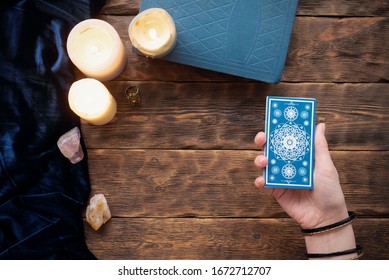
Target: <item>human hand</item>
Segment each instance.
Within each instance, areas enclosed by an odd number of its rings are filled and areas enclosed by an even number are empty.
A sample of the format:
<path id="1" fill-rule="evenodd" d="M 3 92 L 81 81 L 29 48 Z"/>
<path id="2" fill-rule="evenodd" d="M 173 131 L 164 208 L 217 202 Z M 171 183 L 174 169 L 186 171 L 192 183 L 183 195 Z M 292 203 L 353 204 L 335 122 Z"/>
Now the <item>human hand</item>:
<path id="1" fill-rule="evenodd" d="M 316 126 L 315 137 L 315 158 L 314 181 L 314 189 L 310 190 L 271 188 L 264 188 L 264 178 L 260 175 L 255 181 L 255 186 L 272 194 L 287 214 L 291 217 L 303 228 L 310 229 L 328 225 L 346 218 L 348 214 L 344 196 L 339 181 L 338 174 L 330 155 L 327 142 L 325 136 L 325 124 L 321 123 Z M 255 158 L 254 164 L 259 168 L 261 174 L 268 163 L 267 159 L 264 155 L 260 155 Z M 254 142 L 262 150 L 266 140 L 265 133 L 259 132 L 256 136 Z"/>

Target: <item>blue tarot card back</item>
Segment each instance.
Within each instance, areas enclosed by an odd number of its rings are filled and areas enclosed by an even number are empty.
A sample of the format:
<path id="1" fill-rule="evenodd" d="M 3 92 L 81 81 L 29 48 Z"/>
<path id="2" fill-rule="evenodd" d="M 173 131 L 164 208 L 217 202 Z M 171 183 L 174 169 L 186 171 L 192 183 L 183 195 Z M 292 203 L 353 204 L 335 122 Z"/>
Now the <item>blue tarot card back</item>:
<path id="1" fill-rule="evenodd" d="M 264 152 L 268 159 L 268 165 L 264 170 L 265 187 L 272 188 L 286 188 L 313 189 L 314 153 L 314 133 L 316 125 L 316 100 L 308 98 L 290 98 L 274 97 L 268 96 L 266 104 L 266 117 L 265 122 L 266 144 Z"/>

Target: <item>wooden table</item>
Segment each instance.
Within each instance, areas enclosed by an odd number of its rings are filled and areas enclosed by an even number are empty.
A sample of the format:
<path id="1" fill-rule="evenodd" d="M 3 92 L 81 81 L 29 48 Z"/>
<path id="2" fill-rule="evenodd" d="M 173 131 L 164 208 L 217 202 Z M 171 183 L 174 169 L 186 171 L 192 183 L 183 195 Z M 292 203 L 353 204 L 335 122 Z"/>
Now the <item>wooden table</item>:
<path id="1" fill-rule="evenodd" d="M 272 197 L 254 188 L 254 180 L 259 173 L 252 161 L 259 152 L 253 142 L 254 135 L 264 128 L 266 95 L 312 97 L 317 98 L 317 120 L 327 123 L 327 136 L 333 159 L 337 167 L 349 209 L 357 212 L 359 217 L 354 224 L 357 242 L 365 248 L 365 259 L 389 259 L 389 175 L 389 1 L 341 0 L 300 0 L 282 81 L 278 86 L 164 61 L 148 59 L 132 52 L 126 29 L 138 11 L 141 1 L 109 0 L 98 17 L 111 23 L 118 31 L 128 51 L 128 63 L 123 73 L 116 79 L 106 84 L 118 102 L 118 112 L 114 122 L 104 126 L 82 125 L 83 136 L 87 147 L 92 193 L 105 193 L 113 216 L 97 233 L 85 222 L 86 238 L 89 248 L 100 259 L 304 259 L 304 240 L 296 223 L 288 217 Z M 125 89 L 133 83 L 139 87 L 142 99 L 141 107 L 131 107 L 124 96 Z"/>

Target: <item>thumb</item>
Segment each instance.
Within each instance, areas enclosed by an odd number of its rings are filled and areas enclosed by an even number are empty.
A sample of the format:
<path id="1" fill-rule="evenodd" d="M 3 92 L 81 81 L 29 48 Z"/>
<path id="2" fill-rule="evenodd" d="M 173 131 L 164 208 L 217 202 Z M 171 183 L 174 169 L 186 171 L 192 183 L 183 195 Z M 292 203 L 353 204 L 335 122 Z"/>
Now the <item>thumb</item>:
<path id="1" fill-rule="evenodd" d="M 332 163 L 332 161 L 329 150 L 327 141 L 325 137 L 325 123 L 321 123 L 316 126 L 315 135 L 315 164 L 318 163 L 319 165 L 323 164 L 327 165 L 328 163 Z"/>

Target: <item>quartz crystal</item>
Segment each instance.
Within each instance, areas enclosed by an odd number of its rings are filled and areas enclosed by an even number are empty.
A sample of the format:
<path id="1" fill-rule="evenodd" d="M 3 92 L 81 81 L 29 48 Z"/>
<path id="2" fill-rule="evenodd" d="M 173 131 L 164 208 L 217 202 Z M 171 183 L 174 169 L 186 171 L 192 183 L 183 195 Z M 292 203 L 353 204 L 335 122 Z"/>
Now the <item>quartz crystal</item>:
<path id="1" fill-rule="evenodd" d="M 90 203 L 88 206 L 86 210 L 86 219 L 87 221 L 92 227 L 96 231 L 111 218 L 111 214 L 105 196 L 102 194 L 96 194 L 90 199 Z"/>
<path id="2" fill-rule="evenodd" d="M 75 127 L 60 137 L 57 142 L 57 145 L 63 155 L 69 159 L 71 163 L 75 164 L 79 162 L 84 158 L 84 154 L 82 148 L 80 144 L 80 138 L 81 136 L 80 131 L 78 127 Z"/>

